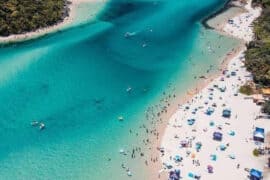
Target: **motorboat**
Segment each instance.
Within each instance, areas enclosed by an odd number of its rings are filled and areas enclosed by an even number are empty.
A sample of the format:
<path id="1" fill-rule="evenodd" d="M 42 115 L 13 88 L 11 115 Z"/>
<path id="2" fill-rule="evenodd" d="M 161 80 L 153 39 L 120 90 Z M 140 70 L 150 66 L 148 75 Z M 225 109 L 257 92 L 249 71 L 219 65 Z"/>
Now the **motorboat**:
<path id="1" fill-rule="evenodd" d="M 45 124 L 44 123 L 40 123 L 39 126 L 40 131 L 41 130 L 45 129 Z"/>
<path id="2" fill-rule="evenodd" d="M 136 35 L 136 32 L 126 32 L 124 36 L 126 37 L 124 38 L 128 38 Z"/>
<path id="3" fill-rule="evenodd" d="M 128 92 L 132 91 L 132 88 L 130 87 L 129 86 L 126 90 L 126 92 Z"/>
<path id="4" fill-rule="evenodd" d="M 119 116 L 118 119 L 119 121 L 123 121 L 124 119 L 124 117 L 123 116 Z"/>

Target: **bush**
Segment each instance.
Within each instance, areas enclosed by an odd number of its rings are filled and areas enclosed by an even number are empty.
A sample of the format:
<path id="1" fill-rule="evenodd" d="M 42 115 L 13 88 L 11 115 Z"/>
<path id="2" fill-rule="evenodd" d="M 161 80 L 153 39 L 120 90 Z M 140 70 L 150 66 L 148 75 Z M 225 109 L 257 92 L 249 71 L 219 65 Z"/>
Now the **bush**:
<path id="1" fill-rule="evenodd" d="M 262 109 L 263 112 L 269 114 L 270 116 L 270 101 L 269 100 L 265 102 Z"/>
<path id="2" fill-rule="evenodd" d="M 258 149 L 254 149 L 253 151 L 253 155 L 256 157 L 260 156 L 259 155 L 259 150 Z"/>
<path id="3" fill-rule="evenodd" d="M 251 72 L 254 78 L 255 82 L 264 86 L 270 86 L 270 0 L 253 0 L 253 4 L 262 6 L 262 15 L 258 18 L 254 24 L 254 26 L 255 40 L 251 42 L 247 45 L 247 50 L 245 54 L 245 60 L 246 58 L 245 64 L 247 68 L 247 70 Z"/>
<path id="4" fill-rule="evenodd" d="M 0 2 L 0 36 L 8 36 L 12 34 L 19 34 L 27 32 L 36 30 L 39 28 L 47 27 L 47 26 L 55 24 L 62 20 L 66 16 L 68 15 L 67 0 L 5 0 Z"/>
<path id="5" fill-rule="evenodd" d="M 253 92 L 253 88 L 249 85 L 243 85 L 242 87 L 241 85 L 239 92 L 246 95 L 251 95 L 255 92 Z"/>

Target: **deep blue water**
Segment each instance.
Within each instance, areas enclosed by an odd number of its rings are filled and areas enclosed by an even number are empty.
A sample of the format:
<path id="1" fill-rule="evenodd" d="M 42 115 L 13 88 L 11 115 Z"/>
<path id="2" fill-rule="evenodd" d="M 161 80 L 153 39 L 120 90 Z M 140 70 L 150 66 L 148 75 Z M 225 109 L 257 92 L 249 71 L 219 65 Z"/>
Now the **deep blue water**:
<path id="1" fill-rule="evenodd" d="M 89 179 L 98 180 L 109 179 L 118 180 L 127 179 L 127 175 L 121 168 L 122 163 L 127 164 L 135 175 L 130 179 L 147 179 L 146 169 L 143 158 L 134 160 L 119 155 L 118 150 L 123 148 L 128 150 L 132 147 L 141 145 L 141 140 L 145 135 L 139 127 L 143 124 L 147 124 L 144 112 L 152 104 L 157 102 L 167 88 L 169 83 L 174 83 L 177 93 L 183 93 L 198 81 L 194 77 L 206 72 L 210 65 L 217 68 L 222 58 L 229 50 L 237 45 L 237 41 L 219 35 L 212 31 L 206 30 L 198 23 L 202 18 L 222 6 L 225 0 L 206 0 L 202 2 L 198 0 L 181 1 L 177 0 L 157 1 L 123 1 L 112 0 L 93 22 L 35 40 L 0 48 L 0 151 L 0 179 Z M 45 122 L 46 128 L 42 131 L 30 125 L 33 120 Z M 123 37 L 126 32 L 135 32 L 136 35 L 128 38 Z M 216 53 L 210 53 L 207 48 L 210 44 Z M 126 119 L 122 122 L 117 121 L 118 115 Z M 132 90 L 129 94 L 125 90 L 132 86 Z M 129 129 L 140 135 L 129 134 Z"/>

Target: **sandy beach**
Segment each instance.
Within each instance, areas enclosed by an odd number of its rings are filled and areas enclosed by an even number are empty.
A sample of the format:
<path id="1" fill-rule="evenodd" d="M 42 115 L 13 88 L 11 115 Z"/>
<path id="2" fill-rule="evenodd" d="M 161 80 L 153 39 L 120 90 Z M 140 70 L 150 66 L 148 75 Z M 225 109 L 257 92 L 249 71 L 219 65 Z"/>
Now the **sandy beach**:
<path id="1" fill-rule="evenodd" d="M 263 144 L 254 143 L 253 138 L 253 133 L 256 127 L 265 128 L 265 132 L 270 131 L 270 121 L 266 119 L 259 119 L 255 117 L 261 116 L 260 107 L 253 102 L 252 97 L 246 96 L 238 93 L 240 86 L 244 84 L 252 78 L 249 72 L 247 72 L 244 66 L 244 49 L 237 52 L 228 62 L 227 67 L 222 76 L 216 78 L 200 91 L 196 94 L 186 103 L 180 106 L 175 114 L 170 118 L 163 136 L 161 144 L 161 160 L 164 168 L 159 171 L 164 171 L 168 180 L 168 172 L 175 169 L 180 169 L 182 179 L 192 179 L 199 175 L 203 179 L 246 179 L 249 174 L 248 170 L 253 168 L 262 171 L 265 179 L 270 178 L 270 176 L 264 167 L 267 161 L 266 156 L 255 157 L 252 153 L 254 149 L 259 147 Z M 251 24 L 260 14 L 260 8 L 255 9 L 251 8 L 251 1 L 245 6 L 246 12 L 239 14 L 222 25 L 222 32 L 246 42 L 252 41 L 253 37 L 252 28 Z M 219 141 L 212 139 L 214 134 L 222 134 L 222 139 Z M 230 111 L 230 118 L 223 117 L 224 111 Z"/>
<path id="2" fill-rule="evenodd" d="M 74 22 L 77 21 L 77 15 L 79 10 L 80 12 L 80 5 L 86 3 L 93 3 L 93 5 L 99 3 L 105 4 L 106 2 L 106 0 L 69 0 L 70 3 L 69 8 L 69 16 L 68 16 L 61 22 L 57 24 L 46 28 L 42 28 L 32 32 L 24 33 L 26 34 L 11 35 L 7 37 L 1 37 L 0 35 L 0 43 L 3 44 L 9 43 L 20 42 L 37 38 L 44 36 L 48 34 L 56 32 L 71 27 Z M 98 9 L 94 12 L 92 12 L 92 17 L 94 17 L 98 11 Z"/>

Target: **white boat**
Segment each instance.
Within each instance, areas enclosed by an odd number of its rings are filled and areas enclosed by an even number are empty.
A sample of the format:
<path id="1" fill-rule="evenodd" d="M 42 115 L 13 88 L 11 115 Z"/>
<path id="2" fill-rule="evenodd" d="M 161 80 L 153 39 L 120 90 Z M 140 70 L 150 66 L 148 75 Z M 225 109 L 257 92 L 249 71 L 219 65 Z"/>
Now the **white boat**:
<path id="1" fill-rule="evenodd" d="M 45 124 L 44 123 L 40 123 L 39 128 L 41 130 L 43 130 L 45 128 Z"/>
<path id="2" fill-rule="evenodd" d="M 119 121 L 123 121 L 124 119 L 124 117 L 123 116 L 119 116 L 118 119 Z"/>
<path id="3" fill-rule="evenodd" d="M 136 35 L 136 32 L 126 32 L 124 36 L 125 36 L 125 38 L 131 37 Z"/>
<path id="4" fill-rule="evenodd" d="M 132 89 L 133 88 L 129 87 L 126 89 L 126 92 L 130 92 Z"/>

